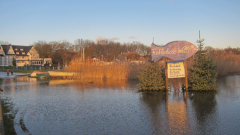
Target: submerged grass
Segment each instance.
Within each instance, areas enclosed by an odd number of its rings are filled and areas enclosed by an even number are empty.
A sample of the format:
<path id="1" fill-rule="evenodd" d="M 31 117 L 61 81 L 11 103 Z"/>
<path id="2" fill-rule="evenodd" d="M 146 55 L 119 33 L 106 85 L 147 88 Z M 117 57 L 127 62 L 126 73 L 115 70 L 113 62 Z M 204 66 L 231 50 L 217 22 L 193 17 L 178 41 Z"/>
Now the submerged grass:
<path id="1" fill-rule="evenodd" d="M 1 99 L 2 112 L 3 122 L 5 135 L 16 135 L 16 133 L 14 127 L 14 119 L 17 112 L 18 111 L 13 111 L 14 109 L 13 110 L 13 105 L 10 101 L 9 99 Z"/>
<path id="2" fill-rule="evenodd" d="M 24 132 L 29 132 L 29 131 L 26 127 L 24 123 L 23 118 L 22 118 L 19 120 L 21 128 Z"/>

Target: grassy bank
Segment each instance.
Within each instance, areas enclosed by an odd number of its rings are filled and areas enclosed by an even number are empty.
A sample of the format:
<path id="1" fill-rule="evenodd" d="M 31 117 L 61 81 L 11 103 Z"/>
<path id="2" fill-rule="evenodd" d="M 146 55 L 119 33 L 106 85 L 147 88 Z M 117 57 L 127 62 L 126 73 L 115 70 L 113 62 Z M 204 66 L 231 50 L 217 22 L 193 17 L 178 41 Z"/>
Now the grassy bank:
<path id="1" fill-rule="evenodd" d="M 15 66 L 3 66 L 5 67 L 0 67 L 0 72 L 7 72 L 7 68 L 8 69 L 11 71 L 21 73 L 32 73 L 33 71 L 46 72 L 50 70 L 51 72 L 53 69 L 53 67 L 49 68 L 50 67 L 41 67 L 41 71 L 39 66 L 32 66 L 20 67 L 16 68 Z M 54 67 L 54 71 L 55 70 L 58 68 Z"/>
<path id="2" fill-rule="evenodd" d="M 13 73 L 31 73 L 35 71 L 44 72 L 48 72 L 48 70 L 13 70 Z M 0 70 L 0 72 L 6 72 L 7 74 L 7 71 L 5 70 Z M 11 74 L 10 72 L 9 74 Z"/>

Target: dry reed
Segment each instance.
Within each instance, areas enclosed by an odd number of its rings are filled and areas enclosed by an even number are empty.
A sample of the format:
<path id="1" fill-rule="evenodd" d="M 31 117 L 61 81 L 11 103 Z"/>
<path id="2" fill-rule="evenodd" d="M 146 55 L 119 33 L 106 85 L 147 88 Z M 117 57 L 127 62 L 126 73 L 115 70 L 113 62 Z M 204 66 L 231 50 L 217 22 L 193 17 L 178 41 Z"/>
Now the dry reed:
<path id="1" fill-rule="evenodd" d="M 227 75 L 235 73 L 240 73 L 240 67 L 239 69 L 240 63 L 240 55 L 236 54 L 231 51 L 221 50 L 217 49 L 219 50 L 212 50 L 208 52 L 208 54 L 209 56 L 214 58 L 214 62 L 217 67 L 218 75 L 219 76 Z"/>
<path id="2" fill-rule="evenodd" d="M 78 59 L 73 59 L 75 60 L 72 60 L 67 70 L 64 71 L 69 72 L 78 72 L 78 76 L 75 78 L 80 79 L 109 79 L 120 80 L 133 79 L 137 79 L 136 75 L 137 76 L 141 70 L 143 64 L 137 64 L 126 62 L 82 62 Z"/>
<path id="3" fill-rule="evenodd" d="M 83 62 L 78 58 L 74 58 L 71 62 L 67 70 L 64 71 L 69 72 L 78 72 L 78 76 L 75 78 L 80 79 L 110 79 L 119 80 L 134 79 L 138 79 L 137 76 L 142 70 L 145 66 L 147 62 L 142 63 L 138 64 L 131 62 L 101 62 L 103 61 L 97 62 Z M 232 74 L 233 73 L 240 73 L 240 55 L 238 55 L 230 51 L 216 49 L 216 50 L 212 49 L 214 50 L 209 50 L 207 54 L 208 56 L 214 58 L 214 62 L 217 67 L 218 74 L 219 76 Z M 197 57 L 193 56 L 187 59 L 187 65 L 188 69 L 192 67 L 194 60 Z M 164 65 L 163 59 L 159 61 L 160 65 Z M 173 82 L 177 85 L 180 83 L 178 82 Z M 179 90 L 179 85 L 175 88 Z M 189 72 L 187 76 L 190 76 Z"/>

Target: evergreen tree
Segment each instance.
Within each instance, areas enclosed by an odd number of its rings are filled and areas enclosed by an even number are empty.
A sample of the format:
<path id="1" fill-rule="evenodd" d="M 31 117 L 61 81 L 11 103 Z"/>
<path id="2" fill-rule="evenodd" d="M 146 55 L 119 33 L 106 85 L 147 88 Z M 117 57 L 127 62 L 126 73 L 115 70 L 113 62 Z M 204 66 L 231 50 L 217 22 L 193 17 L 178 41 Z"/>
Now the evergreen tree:
<path id="1" fill-rule="evenodd" d="M 154 62 L 156 63 L 151 63 L 146 65 L 145 69 L 142 71 L 138 77 L 140 81 L 140 82 L 138 85 L 137 83 L 137 87 L 141 89 L 142 90 L 164 90 L 165 88 L 165 82 L 162 76 L 162 72 L 160 67 L 158 63 Z"/>
<path id="2" fill-rule="evenodd" d="M 16 61 L 13 57 L 12 64 L 12 66 L 16 66 Z"/>
<path id="3" fill-rule="evenodd" d="M 213 90 L 217 89 L 217 86 L 215 84 L 217 76 L 217 72 L 216 68 L 217 68 L 213 63 L 213 59 L 205 54 L 206 52 L 207 51 L 203 50 L 203 43 L 204 39 L 201 39 L 197 41 L 199 44 L 199 51 L 196 53 L 197 57 L 194 61 L 193 68 L 189 70 L 191 75 L 188 82 L 189 82 L 189 86 L 190 90 Z"/>

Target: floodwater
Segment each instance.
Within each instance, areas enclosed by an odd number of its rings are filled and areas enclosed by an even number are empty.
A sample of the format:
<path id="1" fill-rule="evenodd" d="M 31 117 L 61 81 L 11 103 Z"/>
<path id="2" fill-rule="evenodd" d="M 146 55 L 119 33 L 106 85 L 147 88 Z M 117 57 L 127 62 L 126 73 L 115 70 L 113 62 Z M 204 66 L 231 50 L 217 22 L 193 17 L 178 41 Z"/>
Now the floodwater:
<path id="1" fill-rule="evenodd" d="M 234 134 L 240 134 L 240 76 L 238 75 L 221 77 L 216 81 L 220 88 L 216 91 L 202 92 L 186 92 L 172 90 L 167 92 L 149 93 L 144 93 L 138 92 L 136 85 L 138 81 L 116 81 L 110 80 L 106 81 L 96 80 L 91 83 L 87 81 L 61 80 L 39 80 L 35 78 L 29 78 L 26 76 L 6 76 L 6 73 L 0 72 L 0 76 L 3 78 L 1 88 L 5 90 L 1 93 L 1 97 L 12 102 L 17 113 L 14 120 L 17 134 L 25 134 L 40 135 L 44 134 L 53 135 L 60 134 L 64 135 L 67 134 L 71 135 L 80 134 L 124 134 L 133 135 L 140 134 L 144 135 L 149 134 Z M 21 120 L 27 129 L 23 132 L 20 122 Z"/>

